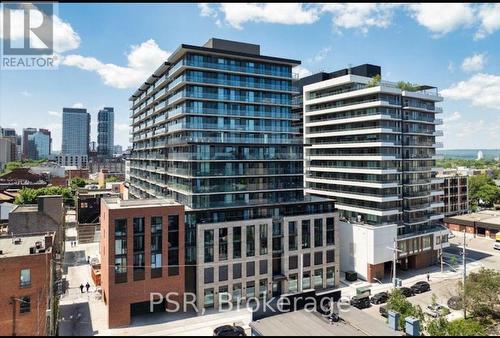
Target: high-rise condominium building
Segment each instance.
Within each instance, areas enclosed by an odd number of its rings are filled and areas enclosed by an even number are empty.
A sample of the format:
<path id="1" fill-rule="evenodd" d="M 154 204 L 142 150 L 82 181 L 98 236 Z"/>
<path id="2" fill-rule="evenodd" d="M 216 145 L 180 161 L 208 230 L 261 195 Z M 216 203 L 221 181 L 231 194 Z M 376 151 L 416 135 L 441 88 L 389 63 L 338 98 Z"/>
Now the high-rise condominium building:
<path id="1" fill-rule="evenodd" d="M 73 155 L 88 156 L 90 140 L 90 115 L 85 108 L 63 108 L 62 146 L 61 155 Z"/>
<path id="2" fill-rule="evenodd" d="M 36 128 L 25 128 L 23 129 L 22 140 L 22 155 L 23 159 L 29 159 L 29 136 L 34 134 L 38 131 L 37 130 Z"/>
<path id="3" fill-rule="evenodd" d="M 369 280 L 390 275 L 394 241 L 399 249 L 398 264 L 404 268 L 418 268 L 434 263 L 438 256 L 437 250 L 447 245 L 447 232 L 442 225 L 442 180 L 436 178 L 436 138 L 442 135 L 442 131 L 435 128 L 443 122 L 435 117 L 443 111 L 435 104 L 443 100 L 435 87 L 415 85 L 405 82 L 393 83 L 380 80 L 381 68 L 373 65 L 363 65 L 327 74 L 320 81 L 303 86 L 303 113 L 305 149 L 305 185 L 307 194 L 334 198 L 340 215 L 341 270 L 356 270 L 360 276 Z"/>
<path id="4" fill-rule="evenodd" d="M 114 108 L 110 107 L 106 107 L 98 112 L 98 155 L 104 157 L 113 157 L 114 149 Z"/>
<path id="5" fill-rule="evenodd" d="M 199 306 L 217 306 L 220 294 L 245 297 L 271 295 L 297 291 L 298 286 L 321 289 L 338 285 L 338 255 L 333 201 L 323 198 L 303 197 L 303 141 L 298 129 L 292 125 L 300 117 L 292 113 L 292 96 L 297 91 L 292 85 L 292 67 L 299 65 L 300 61 L 261 55 L 259 45 L 210 38 L 204 46 L 181 45 L 131 97 L 133 149 L 130 158 L 130 198 L 170 197 L 186 206 L 186 291 L 196 291 Z M 303 283 L 298 283 L 299 257 L 304 257 Z"/>

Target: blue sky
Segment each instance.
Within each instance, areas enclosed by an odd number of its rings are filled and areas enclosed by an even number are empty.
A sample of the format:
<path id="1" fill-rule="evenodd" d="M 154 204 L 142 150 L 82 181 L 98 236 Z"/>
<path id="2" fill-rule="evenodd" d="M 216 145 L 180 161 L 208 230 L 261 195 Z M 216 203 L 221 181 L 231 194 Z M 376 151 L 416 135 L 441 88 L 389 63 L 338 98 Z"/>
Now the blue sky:
<path id="1" fill-rule="evenodd" d="M 363 63 L 381 65 L 383 79 L 390 81 L 402 80 L 437 86 L 445 98 L 443 109 L 444 148 L 500 148 L 500 4 L 424 4 L 418 5 L 362 4 L 60 4 L 56 24 L 56 49 L 61 61 L 57 70 L 20 71 L 2 70 L 0 81 L 0 126 L 15 127 L 19 132 L 26 127 L 49 128 L 53 131 L 54 149 L 60 149 L 62 106 L 86 107 L 92 115 L 92 140 L 96 140 L 96 119 L 98 109 L 105 106 L 115 107 L 115 143 L 128 146 L 129 97 L 135 89 L 181 43 L 200 45 L 214 37 L 260 44 L 262 54 L 302 60 L 302 65 L 296 71 L 303 75 L 320 71 L 331 71 Z"/>

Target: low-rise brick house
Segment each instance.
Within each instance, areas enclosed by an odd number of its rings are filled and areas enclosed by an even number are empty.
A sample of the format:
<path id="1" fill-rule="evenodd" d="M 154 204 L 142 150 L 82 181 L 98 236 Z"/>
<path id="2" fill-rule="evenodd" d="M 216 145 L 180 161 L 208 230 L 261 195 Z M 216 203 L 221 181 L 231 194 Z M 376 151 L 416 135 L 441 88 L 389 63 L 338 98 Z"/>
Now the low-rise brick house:
<path id="1" fill-rule="evenodd" d="M 100 244 L 101 266 L 101 283 L 104 301 L 107 307 L 108 328 L 124 327 L 130 324 L 132 315 L 150 313 L 150 298 L 152 293 L 161 293 L 164 297 L 169 293 L 172 300 L 178 300 L 181 304 L 185 288 L 185 275 L 184 258 L 185 254 L 184 205 L 165 199 L 125 200 L 111 197 L 101 198 L 101 239 Z M 153 310 L 160 312 L 171 306 L 165 301 Z"/>
<path id="2" fill-rule="evenodd" d="M 52 247 L 54 239 L 54 232 L 42 235 L 15 237 L 0 237 L 0 244 L 0 336 L 43 336 L 53 334 L 52 320 L 53 292 L 53 252 Z"/>

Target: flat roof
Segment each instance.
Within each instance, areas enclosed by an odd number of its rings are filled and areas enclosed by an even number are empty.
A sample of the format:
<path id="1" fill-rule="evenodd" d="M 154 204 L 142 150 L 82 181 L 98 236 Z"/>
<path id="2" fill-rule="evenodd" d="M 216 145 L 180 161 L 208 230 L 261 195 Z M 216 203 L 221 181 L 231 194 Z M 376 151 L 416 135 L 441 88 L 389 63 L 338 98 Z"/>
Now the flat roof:
<path id="1" fill-rule="evenodd" d="M 449 217 L 444 218 L 445 223 L 455 223 L 461 225 L 473 225 L 475 224 L 481 226 L 491 226 L 500 229 L 500 211 L 494 210 L 484 210 L 479 212 Z"/>
<path id="2" fill-rule="evenodd" d="M 30 256 L 30 248 L 35 246 L 35 242 L 42 242 L 42 248 L 45 244 L 45 235 L 35 235 L 33 236 L 28 236 L 6 237 L 0 237 L 0 248 L 3 252 L 0 258 L 6 258 L 26 256 Z M 18 238 L 22 239 L 21 240 L 20 244 L 15 244 L 14 240 Z M 53 232 L 49 234 L 53 236 Z"/>
<path id="3" fill-rule="evenodd" d="M 156 207 L 177 206 L 181 206 L 183 205 L 177 202 L 172 199 L 160 198 L 162 199 L 147 199 L 127 200 L 123 200 L 117 197 L 105 197 L 101 200 L 107 204 L 109 209 L 122 209 L 133 208 Z"/>
<path id="4" fill-rule="evenodd" d="M 317 313 L 303 310 L 285 313 L 266 318 L 250 323 L 250 327 L 260 334 L 266 336 L 372 336 L 400 336 L 401 332 L 394 331 L 376 319 L 362 312 L 361 310 L 356 309 L 340 315 L 341 321 L 331 324 L 328 320 Z"/>

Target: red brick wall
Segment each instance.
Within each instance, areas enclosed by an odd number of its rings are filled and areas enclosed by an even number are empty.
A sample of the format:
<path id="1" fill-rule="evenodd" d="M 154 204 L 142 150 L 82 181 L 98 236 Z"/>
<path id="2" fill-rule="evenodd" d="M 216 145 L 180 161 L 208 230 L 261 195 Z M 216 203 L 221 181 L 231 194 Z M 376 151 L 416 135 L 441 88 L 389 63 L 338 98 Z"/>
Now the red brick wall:
<path id="1" fill-rule="evenodd" d="M 13 332 L 14 317 L 13 312 L 13 306 L 11 302 L 12 297 L 19 299 L 26 296 L 31 296 L 31 311 L 28 313 L 20 313 L 20 303 L 18 299 L 15 303 L 15 334 L 19 336 L 42 336 L 46 335 L 46 312 L 49 293 L 50 275 L 50 265 L 51 253 L 39 254 L 18 257 L 4 258 L 0 258 L 0 336 L 11 336 Z M 31 269 L 31 286 L 23 288 L 20 287 L 20 273 L 21 269 Z"/>
<path id="2" fill-rule="evenodd" d="M 367 279 L 369 283 L 376 282 L 372 279 L 374 278 L 378 278 L 376 279 L 381 280 L 384 278 L 384 267 L 385 263 L 381 263 L 374 265 L 368 264 L 368 270 Z"/>
<path id="3" fill-rule="evenodd" d="M 107 205 L 102 200 L 101 205 L 101 275 L 101 282 L 108 309 L 108 324 L 110 328 L 126 326 L 130 324 L 130 304 L 151 300 L 149 294 L 153 292 L 165 295 L 170 292 L 176 292 L 182 296 L 184 292 L 185 279 L 184 262 L 185 249 L 184 240 L 185 236 L 184 225 L 184 207 L 179 205 L 157 207 L 148 207 L 121 209 L 108 209 Z M 127 282 L 115 284 L 114 257 L 114 228 L 115 220 L 127 218 L 128 237 L 127 266 Z M 145 217 L 145 279 L 141 281 L 133 281 L 133 217 Z M 162 216 L 163 220 L 163 250 L 162 261 L 163 269 L 161 278 L 151 278 L 151 229 L 150 224 L 152 216 Z M 168 215 L 175 215 L 179 215 L 179 276 L 168 276 Z"/>
<path id="4" fill-rule="evenodd" d="M 475 231 L 473 226 L 468 226 L 460 225 L 452 223 L 446 223 L 445 225 L 447 226 L 449 230 L 460 232 L 463 232 L 465 228 L 467 234 L 475 234 Z"/>

